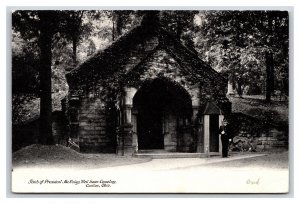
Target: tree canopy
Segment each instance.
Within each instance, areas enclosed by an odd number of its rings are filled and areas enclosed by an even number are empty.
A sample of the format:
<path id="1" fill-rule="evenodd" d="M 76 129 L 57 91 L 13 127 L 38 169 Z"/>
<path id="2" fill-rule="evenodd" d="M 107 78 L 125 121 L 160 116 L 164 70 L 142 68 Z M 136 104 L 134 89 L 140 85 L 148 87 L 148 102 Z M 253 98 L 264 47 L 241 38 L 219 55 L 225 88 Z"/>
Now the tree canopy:
<path id="1" fill-rule="evenodd" d="M 288 13 L 283 11 L 206 11 L 200 12 L 201 18 L 201 27 L 199 32 L 200 36 L 196 41 L 196 46 L 209 63 L 218 70 L 230 76 L 240 89 L 240 93 L 246 87 L 250 87 L 250 93 L 261 93 L 265 91 L 264 89 L 266 76 L 266 62 L 265 53 L 272 53 L 274 58 L 275 88 L 280 90 L 288 95 L 288 17 Z M 200 49 L 204 50 L 202 53 Z M 198 39 L 202 37 L 204 39 Z"/>
<path id="2" fill-rule="evenodd" d="M 275 81 L 272 88 L 288 95 L 288 55 L 289 51 L 288 42 L 289 38 L 288 31 L 288 13 L 283 11 L 175 11 L 159 11 L 161 26 L 170 32 L 189 49 L 196 52 L 202 60 L 206 61 L 216 70 L 233 81 L 239 94 L 264 94 L 266 90 L 266 81 Z M 142 18 L 148 11 L 114 11 L 110 10 L 100 11 L 72 10 L 59 11 L 17 10 L 12 13 L 12 62 L 13 96 L 17 95 L 42 97 L 42 93 L 49 92 L 47 96 L 51 101 L 51 92 L 55 93 L 68 90 L 64 74 L 82 62 L 99 49 L 104 49 L 119 37 L 141 23 Z M 267 76 L 267 62 L 273 66 L 274 80 Z M 16 100 L 13 105 L 22 104 L 22 100 Z M 265 56 L 271 56 L 271 64 Z M 46 81 L 44 78 L 47 74 Z"/>

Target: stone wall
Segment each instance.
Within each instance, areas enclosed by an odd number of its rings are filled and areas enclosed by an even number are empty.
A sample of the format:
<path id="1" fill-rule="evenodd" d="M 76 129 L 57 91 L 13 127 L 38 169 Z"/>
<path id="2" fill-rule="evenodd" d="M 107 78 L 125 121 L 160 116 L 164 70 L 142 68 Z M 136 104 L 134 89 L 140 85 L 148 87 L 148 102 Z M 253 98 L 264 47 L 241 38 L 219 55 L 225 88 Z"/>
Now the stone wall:
<path id="1" fill-rule="evenodd" d="M 52 133 L 56 144 L 60 144 L 65 145 L 67 144 L 68 136 L 68 128 L 67 124 L 68 122 L 65 113 L 62 111 L 56 111 L 52 113 Z"/>
<path id="2" fill-rule="evenodd" d="M 233 141 L 230 146 L 231 151 L 254 151 L 258 152 L 274 150 L 288 149 L 288 131 L 287 127 L 277 127 L 273 125 L 269 124 L 261 125 L 261 121 L 257 119 L 253 120 L 253 118 L 244 115 L 239 113 L 233 115 L 235 119 L 233 123 L 235 128 Z"/>
<path id="3" fill-rule="evenodd" d="M 164 146 L 166 151 L 175 152 L 177 151 L 177 134 L 176 130 L 177 126 L 176 122 L 176 118 L 175 116 L 171 114 L 167 114 L 164 119 L 164 126 L 163 130 L 164 134 Z"/>
<path id="4" fill-rule="evenodd" d="M 37 144 L 39 140 L 39 119 L 35 119 L 31 121 L 29 121 L 26 123 L 17 125 L 13 125 L 12 130 L 12 147 L 13 151 L 15 151 L 23 147 L 33 144 Z M 52 133 L 56 144 L 61 144 L 65 145 L 67 144 L 68 134 L 67 125 L 67 121 L 63 112 L 61 111 L 56 111 L 52 113 Z"/>
<path id="5" fill-rule="evenodd" d="M 258 138 L 256 147 L 257 151 L 266 151 L 272 149 L 283 149 L 281 148 L 287 149 L 288 147 L 288 136 L 285 134 L 287 134 L 285 131 L 279 130 L 275 128 L 271 128 L 267 133 L 261 133 L 259 138 Z"/>
<path id="6" fill-rule="evenodd" d="M 195 134 L 193 127 L 197 117 L 201 114 L 201 106 L 205 104 L 207 100 L 212 100 L 211 86 L 207 84 L 191 83 L 193 76 L 180 66 L 182 66 L 163 49 L 158 49 L 149 55 L 145 61 L 138 66 L 134 67 L 128 66 L 124 68 L 127 74 L 128 81 L 121 87 L 117 90 L 121 90 L 126 87 L 138 91 L 145 83 L 158 78 L 164 78 L 180 86 L 189 96 L 191 100 L 191 108 L 193 112 L 189 121 L 188 127 L 177 128 L 180 126 L 175 115 L 166 115 L 165 119 L 164 142 L 165 150 L 169 151 L 173 151 L 191 152 L 199 150 L 203 150 L 203 148 L 197 147 L 197 140 L 202 141 L 199 134 L 196 140 L 193 134 Z M 102 94 L 113 85 L 110 82 L 103 86 L 103 81 L 94 81 L 95 87 L 102 86 L 95 90 L 87 90 L 80 94 L 78 110 L 78 130 L 73 137 L 77 137 L 79 140 L 80 151 L 85 152 L 116 152 L 117 142 L 116 126 L 111 127 L 107 124 L 109 111 L 104 102 L 109 94 Z M 136 146 L 137 137 L 135 120 L 131 111 L 132 101 L 128 102 L 129 98 L 131 101 L 135 94 L 128 95 L 120 93 L 116 93 L 118 99 L 115 105 L 120 108 L 119 125 L 126 123 L 132 123 L 133 127 L 132 134 L 132 147 Z M 130 61 L 135 59 L 130 56 Z M 122 104 L 125 103 L 126 107 Z M 225 96 L 225 92 L 222 94 Z M 110 133 L 107 132 L 109 129 Z"/>
<path id="7" fill-rule="evenodd" d="M 115 152 L 114 138 L 110 138 L 107 134 L 107 116 L 105 108 L 105 104 L 98 98 L 91 95 L 86 95 L 81 97 L 79 109 L 79 115 L 78 132 L 80 151 L 85 152 L 103 152 L 101 153 Z"/>

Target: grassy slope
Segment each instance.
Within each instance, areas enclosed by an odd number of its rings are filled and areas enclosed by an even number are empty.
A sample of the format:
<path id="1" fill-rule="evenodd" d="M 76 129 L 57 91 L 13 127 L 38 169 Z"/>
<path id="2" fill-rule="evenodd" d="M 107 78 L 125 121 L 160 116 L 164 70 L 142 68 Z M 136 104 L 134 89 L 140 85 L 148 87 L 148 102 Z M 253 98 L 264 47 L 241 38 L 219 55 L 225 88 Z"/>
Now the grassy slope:
<path id="1" fill-rule="evenodd" d="M 13 153 L 12 163 L 14 168 L 19 167 L 36 167 L 47 168 L 51 167 L 55 168 L 60 167 L 75 167 L 84 169 L 85 168 L 96 168 L 116 166 L 134 164 L 143 162 L 147 162 L 151 160 L 150 158 L 137 158 L 130 156 L 119 156 L 115 154 L 85 154 L 77 152 L 67 147 L 60 145 L 49 145 L 51 146 L 34 144 L 23 148 Z"/>
<path id="2" fill-rule="evenodd" d="M 274 100 L 269 104 L 265 103 L 264 100 L 263 96 L 243 96 L 243 98 L 238 97 L 234 96 L 230 96 L 229 99 L 232 103 L 232 111 L 235 112 L 240 112 L 254 117 L 260 119 L 266 119 L 266 118 L 270 119 L 270 122 L 273 123 L 279 124 L 281 123 L 288 124 L 288 118 L 289 113 L 288 106 L 288 102 L 286 101 L 282 101 Z"/>

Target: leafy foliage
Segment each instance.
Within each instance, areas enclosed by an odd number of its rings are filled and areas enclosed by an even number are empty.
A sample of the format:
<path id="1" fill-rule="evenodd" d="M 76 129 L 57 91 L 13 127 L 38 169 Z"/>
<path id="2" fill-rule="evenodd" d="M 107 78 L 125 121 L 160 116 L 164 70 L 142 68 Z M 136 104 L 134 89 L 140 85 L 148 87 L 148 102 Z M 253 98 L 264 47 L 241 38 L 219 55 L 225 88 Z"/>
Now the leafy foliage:
<path id="1" fill-rule="evenodd" d="M 39 54 L 39 64 L 40 92 L 39 90 L 40 98 L 40 120 L 39 142 L 43 144 L 54 144 L 54 139 L 52 133 L 52 117 L 51 119 L 52 112 L 51 79 L 52 52 L 53 38 L 54 34 L 65 29 L 65 24 L 66 16 L 64 11 L 44 10 L 46 11 L 29 11 L 17 10 L 12 13 L 12 24 L 15 31 L 20 33 L 23 38 L 27 40 L 35 38 L 39 39 L 38 40 Z"/>
<path id="2" fill-rule="evenodd" d="M 37 45 L 36 39 L 30 40 L 26 40 L 21 38 L 20 33 L 13 33 L 12 50 L 12 81 L 14 82 L 12 85 L 12 94 L 24 93 L 33 94 L 37 95 L 39 88 L 39 80 L 38 76 L 39 66 L 39 58 L 37 50 L 38 50 Z"/>
<path id="3" fill-rule="evenodd" d="M 215 69 L 234 81 L 240 92 L 260 94 L 264 92 L 266 78 L 265 51 L 273 52 L 274 60 L 275 89 L 288 94 L 288 18 L 287 12 L 266 11 L 162 11 L 159 13 L 161 26 L 172 33 L 192 51 L 197 50 L 200 58 L 206 61 Z M 93 11 L 77 10 L 75 11 L 50 11 L 51 20 L 47 26 L 52 32 L 52 58 L 51 62 L 52 76 L 52 91 L 62 96 L 68 89 L 64 75 L 66 70 L 71 70 L 74 66 L 74 52 L 77 56 L 76 64 L 83 62 L 88 56 L 93 54 L 96 50 L 103 49 L 112 43 L 118 35 L 123 35 L 141 22 L 142 17 L 148 12 L 144 11 Z M 22 93 L 39 96 L 40 47 L 40 11 L 14 11 L 13 16 L 13 41 L 12 45 L 13 57 L 13 93 Z M 76 52 L 72 42 L 75 38 Z"/>
<path id="4" fill-rule="evenodd" d="M 261 92 L 264 92 L 264 83 L 266 76 L 265 72 L 266 66 L 264 52 L 270 52 L 274 53 L 275 65 L 275 75 L 277 88 L 288 94 L 287 83 L 288 85 L 288 16 L 287 12 L 273 11 L 206 11 L 199 14 L 201 20 L 199 33 L 201 37 L 197 37 L 196 46 L 204 58 L 218 70 L 230 76 L 239 88 L 250 86 L 256 86 L 261 87 Z M 242 90 L 239 90 L 241 95 Z"/>

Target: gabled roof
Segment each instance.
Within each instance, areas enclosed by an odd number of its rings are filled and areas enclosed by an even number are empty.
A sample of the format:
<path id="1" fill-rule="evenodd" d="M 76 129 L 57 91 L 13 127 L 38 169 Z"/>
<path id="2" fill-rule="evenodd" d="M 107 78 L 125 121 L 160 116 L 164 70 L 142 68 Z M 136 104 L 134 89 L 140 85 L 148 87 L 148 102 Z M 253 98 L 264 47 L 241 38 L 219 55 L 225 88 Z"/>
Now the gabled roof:
<path id="1" fill-rule="evenodd" d="M 223 111 L 217 106 L 215 102 L 209 101 L 205 106 L 204 110 L 202 114 L 205 115 L 222 115 L 223 113 Z"/>
<path id="2" fill-rule="evenodd" d="M 185 72 L 192 76 L 198 82 L 204 82 L 217 83 L 226 86 L 226 79 L 224 78 L 207 64 L 199 58 L 195 52 L 190 50 L 181 43 L 175 36 L 168 32 L 158 25 L 142 23 L 141 24 L 111 44 L 108 48 L 93 55 L 75 69 L 66 75 L 69 86 L 74 88 L 82 86 L 90 86 L 92 82 L 112 76 L 115 72 L 122 71 L 129 66 L 133 68 L 138 65 L 151 54 L 152 51 L 159 47 L 167 51 L 180 65 L 182 69 L 185 69 Z M 152 47 L 152 50 L 142 49 L 138 46 L 154 38 L 157 38 L 159 42 Z M 129 60 L 133 55 L 136 56 L 134 60 Z"/>

